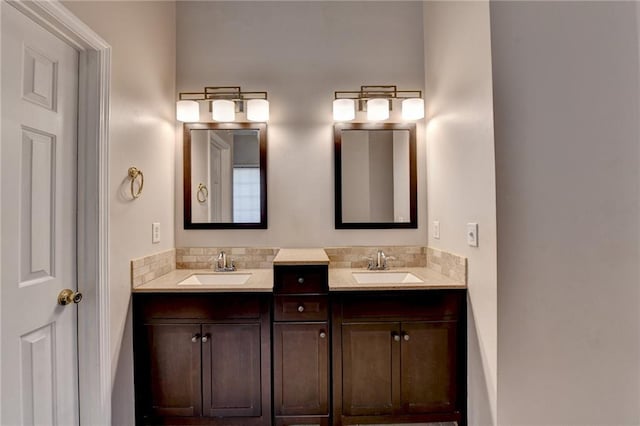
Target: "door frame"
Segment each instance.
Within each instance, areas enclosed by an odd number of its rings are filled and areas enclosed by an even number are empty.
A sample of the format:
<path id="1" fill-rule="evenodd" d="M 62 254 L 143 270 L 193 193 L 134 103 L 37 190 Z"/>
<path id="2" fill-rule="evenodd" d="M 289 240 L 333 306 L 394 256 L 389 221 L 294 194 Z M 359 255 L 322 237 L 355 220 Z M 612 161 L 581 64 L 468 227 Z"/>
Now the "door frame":
<path id="1" fill-rule="evenodd" d="M 78 121 L 77 210 L 77 273 L 78 289 L 86 296 L 78 307 L 78 352 L 80 425 L 111 425 L 111 387 L 112 375 L 110 349 L 109 287 L 109 246 L 108 223 L 109 213 L 108 186 L 108 160 L 111 46 L 74 15 L 57 0 L 43 1 L 1 0 L 21 11 L 35 22 L 59 37 L 79 51 Z"/>

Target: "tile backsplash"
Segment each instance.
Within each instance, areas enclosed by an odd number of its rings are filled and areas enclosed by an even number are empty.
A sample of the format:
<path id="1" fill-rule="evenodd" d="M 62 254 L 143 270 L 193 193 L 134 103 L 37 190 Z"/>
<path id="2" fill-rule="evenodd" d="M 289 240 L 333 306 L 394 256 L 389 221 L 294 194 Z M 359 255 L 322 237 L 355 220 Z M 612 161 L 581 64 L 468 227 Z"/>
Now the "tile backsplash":
<path id="1" fill-rule="evenodd" d="M 176 249 L 171 249 L 166 251 L 139 258 L 131 260 L 131 278 L 133 287 L 137 287 L 145 283 L 168 273 L 175 269 L 176 269 Z"/>
<path id="2" fill-rule="evenodd" d="M 427 258 L 427 266 L 439 273 L 457 281 L 466 283 L 467 277 L 467 258 L 455 254 L 429 247 L 426 248 Z"/>
<path id="3" fill-rule="evenodd" d="M 182 247 L 140 258 L 131 260 L 131 276 L 133 287 L 137 287 L 176 269 L 212 269 L 219 252 L 224 250 L 231 259 L 238 269 L 253 269 L 272 268 L 274 258 L 280 248 L 266 247 L 259 248 L 253 247 L 240 248 L 236 247 Z M 467 275 L 467 258 L 458 255 L 430 247 L 416 246 L 353 246 L 351 247 L 328 247 L 324 249 L 330 260 L 330 267 L 337 268 L 365 268 L 368 262 L 367 258 L 375 255 L 378 249 L 383 250 L 387 256 L 396 258 L 387 262 L 391 268 L 414 267 L 427 267 L 457 281 L 466 283 Z"/>
<path id="4" fill-rule="evenodd" d="M 378 250 L 382 250 L 386 256 L 391 256 L 396 259 L 388 260 L 389 267 L 422 267 L 426 266 L 426 248 L 419 246 L 354 246 L 352 247 L 329 247 L 324 249 L 330 260 L 330 266 L 340 268 L 364 268 L 367 266 L 369 257 L 375 257 Z"/>
<path id="5" fill-rule="evenodd" d="M 279 249 L 277 248 L 259 248 L 249 247 L 245 248 L 217 247 L 185 247 L 176 249 L 176 269 L 211 269 L 220 251 L 225 251 L 228 258 L 231 258 L 238 269 L 252 269 L 271 268 L 273 260 Z"/>

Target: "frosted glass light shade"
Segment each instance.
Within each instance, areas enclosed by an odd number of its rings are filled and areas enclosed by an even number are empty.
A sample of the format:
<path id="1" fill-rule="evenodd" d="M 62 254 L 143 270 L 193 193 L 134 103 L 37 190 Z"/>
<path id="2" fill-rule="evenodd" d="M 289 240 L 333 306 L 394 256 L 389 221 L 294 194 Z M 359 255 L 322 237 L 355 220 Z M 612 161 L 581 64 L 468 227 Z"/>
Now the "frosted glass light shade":
<path id="1" fill-rule="evenodd" d="M 269 101 L 262 99 L 251 99 L 247 101 L 247 109 L 246 113 L 247 119 L 251 121 L 262 122 L 268 121 L 269 117 Z"/>
<path id="2" fill-rule="evenodd" d="M 337 99 L 333 101 L 333 121 L 349 121 L 355 119 L 355 101 L 352 99 Z"/>
<path id="3" fill-rule="evenodd" d="M 402 100 L 402 118 L 405 120 L 416 120 L 420 119 L 424 117 L 424 100 L 420 98 L 413 98 L 409 99 Z"/>
<path id="4" fill-rule="evenodd" d="M 367 101 L 367 119 L 371 121 L 378 121 L 385 120 L 389 118 L 389 101 L 386 99 L 371 99 Z"/>
<path id="5" fill-rule="evenodd" d="M 216 121 L 225 122 L 230 122 L 235 120 L 235 102 L 228 100 L 213 100 L 212 103 L 212 119 Z"/>
<path id="6" fill-rule="evenodd" d="M 176 109 L 176 117 L 178 121 L 185 122 L 195 122 L 199 121 L 199 106 L 198 102 L 191 100 L 182 100 L 177 102 Z"/>

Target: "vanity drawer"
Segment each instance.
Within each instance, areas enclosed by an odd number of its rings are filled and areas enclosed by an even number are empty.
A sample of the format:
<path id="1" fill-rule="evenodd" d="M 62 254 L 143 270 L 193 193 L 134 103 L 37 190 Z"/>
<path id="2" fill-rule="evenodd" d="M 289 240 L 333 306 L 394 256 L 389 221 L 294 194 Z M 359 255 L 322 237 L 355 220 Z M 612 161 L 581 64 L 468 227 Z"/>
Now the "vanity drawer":
<path id="1" fill-rule="evenodd" d="M 328 269 L 326 265 L 315 265 L 313 266 L 274 266 L 274 292 L 277 294 L 293 294 L 316 293 L 328 293 Z"/>
<path id="2" fill-rule="evenodd" d="M 274 321 L 325 321 L 328 317 L 328 303 L 327 296 L 275 296 L 275 300 Z"/>
<path id="3" fill-rule="evenodd" d="M 164 294 L 134 294 L 134 304 L 137 314 L 142 320 L 167 320 L 171 319 L 204 321 L 209 320 L 235 320 L 256 319 L 260 318 L 262 305 L 265 300 L 264 297 L 254 295 L 212 294 L 191 294 L 168 293 Z"/>

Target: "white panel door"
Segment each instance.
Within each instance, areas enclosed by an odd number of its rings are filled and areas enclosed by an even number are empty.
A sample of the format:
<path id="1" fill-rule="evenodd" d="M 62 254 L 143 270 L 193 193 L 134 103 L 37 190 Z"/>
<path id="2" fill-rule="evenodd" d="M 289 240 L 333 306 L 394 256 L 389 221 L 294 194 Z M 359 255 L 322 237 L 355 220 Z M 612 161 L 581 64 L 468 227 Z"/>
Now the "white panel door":
<path id="1" fill-rule="evenodd" d="M 1 41 L 2 87 L 1 179 L 2 237 L 2 271 L 0 292 L 2 339 L 2 411 L 0 421 L 1 425 L 78 425 L 78 410 L 77 307 L 73 304 L 64 307 L 57 304 L 58 293 L 65 288 L 76 290 L 76 162 L 78 54 L 74 49 L 36 24 L 7 3 L 2 1 Z"/>

